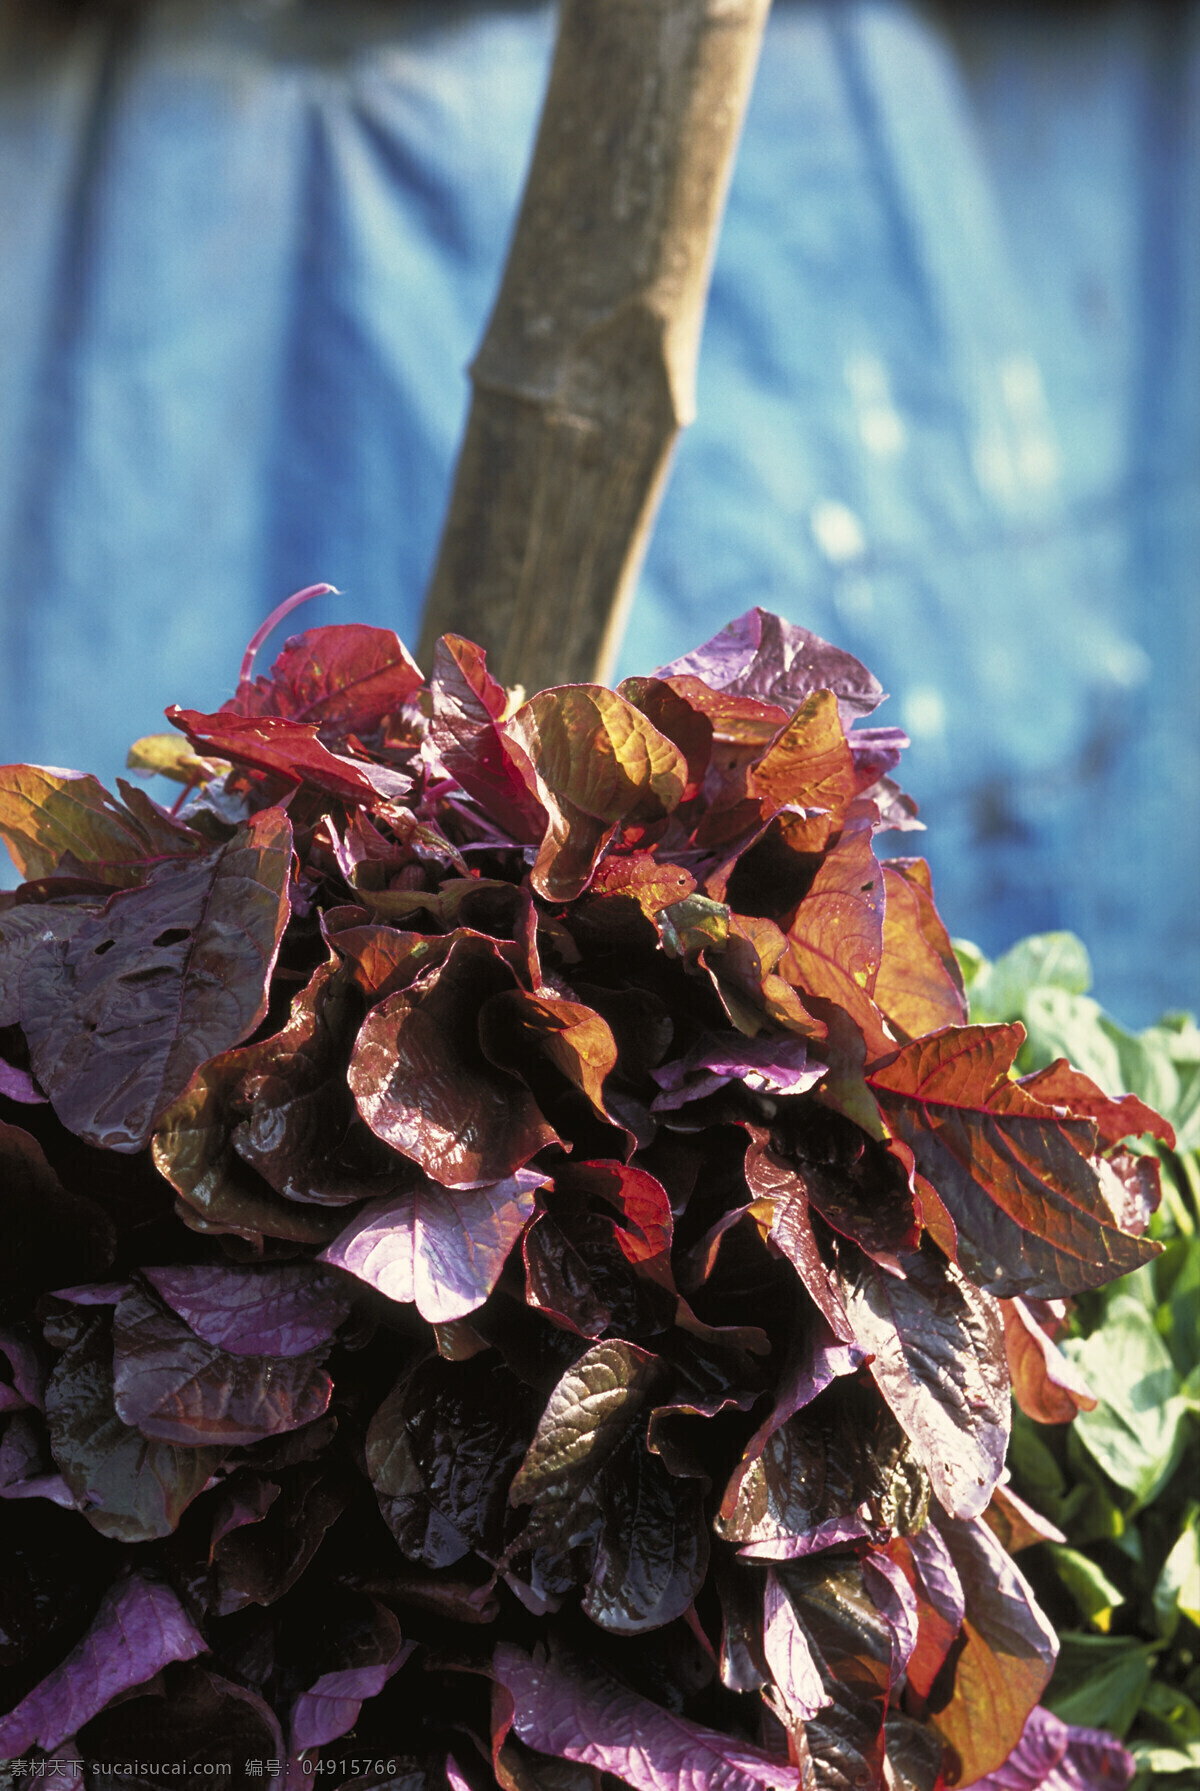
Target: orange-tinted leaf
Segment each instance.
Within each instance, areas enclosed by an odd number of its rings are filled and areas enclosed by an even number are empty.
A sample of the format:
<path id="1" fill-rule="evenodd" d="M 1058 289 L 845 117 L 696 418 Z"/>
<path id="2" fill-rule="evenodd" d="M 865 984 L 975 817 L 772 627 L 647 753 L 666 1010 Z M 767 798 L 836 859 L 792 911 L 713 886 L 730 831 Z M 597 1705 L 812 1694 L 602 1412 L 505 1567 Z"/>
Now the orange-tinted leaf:
<path id="1" fill-rule="evenodd" d="M 621 821 L 661 818 L 679 803 L 687 783 L 687 763 L 680 750 L 624 699 L 598 685 L 579 684 L 543 691 L 526 703 L 506 725 L 505 732 L 523 750 L 535 769 L 539 797 L 551 817 L 531 876 L 536 891 L 551 901 L 571 901 L 586 888 L 601 852 Z"/>
<path id="2" fill-rule="evenodd" d="M 968 1784 L 1001 1765 L 1021 1737 L 1025 1722 L 1049 1680 L 1059 1648 L 1054 1631 L 1040 1609 L 1026 1580 L 981 1518 L 962 1524 L 948 1519 L 939 1524 L 963 1588 L 965 1601 L 964 1632 L 966 1643 L 956 1662 L 953 1697 L 932 1721 L 956 1751 L 962 1764 L 958 1782 Z"/>
<path id="3" fill-rule="evenodd" d="M 873 995 L 883 949 L 884 887 L 881 867 L 874 855 L 868 826 L 849 828 L 826 854 L 806 897 L 801 901 L 788 932 L 788 949 L 780 964 L 780 973 L 805 996 L 833 1002 L 851 1017 L 866 1043 L 868 1059 L 893 1051 L 895 1042 L 886 1031 Z"/>
<path id="4" fill-rule="evenodd" d="M 808 1011 L 790 984 L 775 970 L 787 947 L 787 938 L 773 922 L 761 917 L 730 914 L 723 946 L 718 950 L 704 950 L 700 960 L 735 1028 L 754 1038 L 769 1024 L 808 1039 L 823 1039 L 828 1028 Z"/>
<path id="5" fill-rule="evenodd" d="M 138 790 L 128 791 L 137 803 L 137 813 L 120 803 L 92 775 L 29 765 L 0 766 L 0 834 L 22 879 L 43 879 L 61 872 L 85 876 L 115 888 L 142 883 L 150 861 L 201 851 L 206 843 L 184 825 L 174 821 Z"/>
<path id="6" fill-rule="evenodd" d="M 619 693 L 635 706 L 658 730 L 679 748 L 687 762 L 687 781 L 682 800 L 689 800 L 698 795 L 702 787 L 712 754 L 714 727 L 704 703 L 692 700 L 690 694 L 678 689 L 670 682 L 653 678 L 638 678 L 624 680 Z M 684 680 L 685 684 L 694 685 L 708 697 L 712 695 L 694 680 Z"/>
<path id="7" fill-rule="evenodd" d="M 917 1641 L 907 1668 L 908 1683 L 919 1698 L 926 1700 L 960 1632 L 964 1611 L 963 1588 L 953 1561 L 937 1526 L 931 1523 L 917 1534 L 893 1538 L 887 1548 L 888 1555 L 902 1570 L 917 1598 L 918 1626 Z"/>
<path id="8" fill-rule="evenodd" d="M 1058 1058 L 1048 1067 L 1021 1079 L 1021 1086 L 1047 1106 L 1064 1109 L 1071 1117 L 1091 1119 L 1096 1124 L 1100 1149 L 1108 1151 L 1126 1138 L 1149 1133 L 1172 1149 L 1175 1143 L 1174 1130 L 1168 1121 L 1134 1096 L 1110 1097 L 1088 1076 L 1069 1065 L 1066 1059 Z"/>
<path id="9" fill-rule="evenodd" d="M 1023 1412 L 1037 1422 L 1051 1424 L 1071 1422 L 1079 1410 L 1093 1410 L 1098 1401 L 1083 1377 L 1042 1328 L 1023 1301 L 1017 1298 L 1001 1301 L 1007 1358 L 1014 1395 Z"/>
<path id="10" fill-rule="evenodd" d="M 603 1101 L 603 1080 L 617 1065 L 617 1048 L 610 1027 L 600 1015 L 584 1004 L 550 996 L 536 996 L 521 990 L 509 990 L 489 999 L 479 1015 L 479 1037 L 485 1053 L 494 1064 L 520 1077 L 532 1058 L 543 1057 L 569 1082 L 582 1091 L 599 1117 L 607 1119 Z"/>
<path id="11" fill-rule="evenodd" d="M 868 1072 L 867 1081 L 895 1134 L 911 1148 L 918 1170 L 930 1180 L 955 1222 L 961 1264 L 980 1287 L 1003 1297 L 1018 1295 L 1059 1298 L 1094 1287 L 1151 1259 L 1158 1247 L 1118 1228 L 1091 1158 L 1097 1138 L 1093 1121 L 1062 1119 L 1007 1074 L 1025 1035 L 1020 1025 L 953 1027 L 905 1047 L 889 1062 Z"/>
<path id="12" fill-rule="evenodd" d="M 991 1502 L 982 1517 L 1008 1554 L 1014 1554 L 1025 1548 L 1044 1541 L 1063 1543 L 1067 1540 L 1064 1532 L 1037 1512 L 1015 1493 L 1003 1480 L 996 1486 Z"/>
<path id="13" fill-rule="evenodd" d="M 597 867 L 589 888 L 589 894 L 595 896 L 623 896 L 634 900 L 649 919 L 653 920 L 657 913 L 694 893 L 696 886 L 695 878 L 683 866 L 662 862 L 651 851 L 639 851 L 631 854 L 615 853 L 604 858 Z"/>
<path id="14" fill-rule="evenodd" d="M 886 896 L 881 960 L 874 990 L 874 1000 L 898 1035 L 910 1040 L 949 1025 L 964 1025 L 968 1013 L 960 973 L 944 927 L 934 907 L 927 868 L 922 860 L 889 861 L 882 866 Z"/>
<path id="15" fill-rule="evenodd" d="M 784 823 L 785 835 L 796 850 L 822 851 L 843 823 L 846 809 L 856 793 L 856 777 L 851 752 L 839 717 L 837 699 L 830 690 L 818 690 L 808 697 L 754 768 L 749 779 L 754 793 L 760 798 L 764 818 L 787 804 L 826 811 L 808 820 L 788 816 Z"/>

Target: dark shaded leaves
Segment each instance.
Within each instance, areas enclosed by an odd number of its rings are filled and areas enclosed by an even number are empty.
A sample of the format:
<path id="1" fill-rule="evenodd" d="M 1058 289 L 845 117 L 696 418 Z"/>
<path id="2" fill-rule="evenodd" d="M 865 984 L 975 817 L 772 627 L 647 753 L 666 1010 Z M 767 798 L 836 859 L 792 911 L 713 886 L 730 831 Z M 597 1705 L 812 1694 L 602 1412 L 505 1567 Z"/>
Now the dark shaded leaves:
<path id="1" fill-rule="evenodd" d="M 47 1386 L 46 1409 L 53 1456 L 70 1490 L 83 1505 L 88 1522 L 102 1534 L 132 1543 L 171 1534 L 185 1508 L 203 1489 L 226 1453 L 225 1447 L 182 1447 L 149 1439 L 122 1421 L 114 1407 L 113 1353 L 106 1319 L 94 1319 L 58 1361 Z"/>
<path id="2" fill-rule="evenodd" d="M 114 1319 L 114 1379 L 116 1411 L 122 1420 L 152 1439 L 189 1445 L 228 1445 L 254 1442 L 305 1425 L 326 1411 L 333 1385 L 313 1354 L 282 1357 L 228 1353 L 194 1335 L 181 1320 L 136 1289 L 120 1301 Z"/>
<path id="3" fill-rule="evenodd" d="M 869 1371 L 910 1440 L 940 1502 L 953 1516 L 974 1517 L 986 1507 L 1003 1466 L 1009 1428 L 1009 1384 L 1002 1324 L 997 1306 L 951 1265 L 929 1252 L 903 1257 L 904 1279 L 883 1273 L 865 1257 L 842 1277 L 842 1298 L 858 1343 L 873 1356 Z"/>
<path id="4" fill-rule="evenodd" d="M 417 1163 L 433 1180 L 454 1188 L 478 1188 L 505 1180 L 556 1136 L 522 1082 L 498 1068 L 485 1056 L 479 1041 L 478 1010 L 489 997 L 512 989 L 517 979 L 491 940 L 465 933 L 457 939 L 445 961 L 407 990 L 393 994 L 370 1012 L 360 1034 L 350 1066 L 349 1082 L 365 1121 L 385 1143 Z"/>
<path id="5" fill-rule="evenodd" d="M 116 1583 L 105 1595 L 88 1633 L 66 1659 L 0 1723 L 0 1746 L 11 1758 L 36 1745 L 48 1750 L 75 1732 L 118 1694 L 150 1679 L 168 1663 L 188 1659 L 206 1650 L 207 1644 L 188 1618 L 173 1591 L 137 1576 Z"/>
<path id="6" fill-rule="evenodd" d="M 202 858 L 167 862 L 151 873 L 142 888 L 119 892 L 67 940 L 46 944 L 28 959 L 22 979 L 21 1018 L 35 1074 L 67 1128 L 99 1147 L 131 1152 L 146 1144 L 158 1116 L 178 1096 L 201 1063 L 253 1032 L 266 1012 L 269 980 L 289 912 L 287 891 L 292 855 L 292 828 L 281 810 L 259 813 L 224 846 Z"/>

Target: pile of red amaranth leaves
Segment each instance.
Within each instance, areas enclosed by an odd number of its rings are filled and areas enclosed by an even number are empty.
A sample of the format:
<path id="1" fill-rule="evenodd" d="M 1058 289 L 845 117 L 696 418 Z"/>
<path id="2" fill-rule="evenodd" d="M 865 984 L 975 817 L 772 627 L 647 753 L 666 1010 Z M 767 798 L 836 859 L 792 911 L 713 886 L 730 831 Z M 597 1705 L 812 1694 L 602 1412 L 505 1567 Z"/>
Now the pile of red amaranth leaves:
<path id="1" fill-rule="evenodd" d="M 120 802 L 89 775 L 19 765 L 0 771 L 0 826 L 24 881 L 0 912 L 2 1323 L 0 1756 L 131 1763 L 125 1783 L 159 1783 L 137 1761 L 233 1762 L 238 1784 L 266 1760 L 361 1787 L 674 1791 L 1125 1785 L 1130 1760 L 1110 1738 L 1066 1727 L 1038 1706 L 1057 1644 L 1010 1552 L 1047 1530 L 1004 1486 L 1012 1369 L 1026 1391 L 1073 1380 L 1051 1337 L 1063 1300 L 1147 1261 L 1158 1165 L 1124 1141 L 1170 1128 L 1132 1097 L 1114 1101 L 1066 1063 L 1014 1080 L 1019 1025 L 973 1025 L 922 859 L 875 857 L 874 835 L 919 824 L 890 774 L 906 741 L 898 729 L 859 726 L 883 695 L 861 663 L 757 608 L 697 651 L 618 690 L 571 684 L 522 701 L 491 678 L 476 646 L 445 636 L 426 680 L 391 631 L 351 625 L 301 633 L 217 714 L 167 711 L 182 737 L 152 736 L 134 755 L 191 786 L 171 813 L 122 780 Z"/>

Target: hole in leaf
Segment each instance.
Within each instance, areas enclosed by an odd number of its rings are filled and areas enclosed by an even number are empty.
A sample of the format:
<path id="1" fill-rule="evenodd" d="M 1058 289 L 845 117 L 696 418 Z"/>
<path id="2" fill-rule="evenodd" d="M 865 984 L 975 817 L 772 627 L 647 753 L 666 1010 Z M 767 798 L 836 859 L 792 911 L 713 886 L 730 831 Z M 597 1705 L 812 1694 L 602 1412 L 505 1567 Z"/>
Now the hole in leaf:
<path id="1" fill-rule="evenodd" d="M 116 942 L 112 939 L 108 939 L 100 942 L 94 949 L 94 955 L 101 956 L 108 952 Z"/>
<path id="2" fill-rule="evenodd" d="M 191 928 L 167 928 L 153 940 L 154 947 L 164 947 L 183 942 L 191 937 Z"/>

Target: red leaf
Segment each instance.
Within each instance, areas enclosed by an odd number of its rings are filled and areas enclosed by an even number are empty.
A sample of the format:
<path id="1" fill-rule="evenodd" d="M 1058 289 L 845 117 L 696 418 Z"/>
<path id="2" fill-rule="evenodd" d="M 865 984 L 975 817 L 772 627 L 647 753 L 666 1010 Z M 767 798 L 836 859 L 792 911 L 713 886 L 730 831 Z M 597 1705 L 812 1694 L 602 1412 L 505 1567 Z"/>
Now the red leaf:
<path id="1" fill-rule="evenodd" d="M 1092 1121 L 1063 1119 L 1007 1074 L 1025 1035 L 1020 1025 L 953 1027 L 905 1047 L 890 1061 L 868 1072 L 867 1081 L 894 1132 L 912 1150 L 918 1170 L 931 1181 L 957 1227 L 960 1261 L 979 1286 L 1002 1297 L 1027 1294 L 1056 1299 L 1094 1287 L 1151 1259 L 1159 1247 L 1120 1230 L 1092 1163 L 1097 1135 Z"/>
<path id="2" fill-rule="evenodd" d="M 1149 1133 L 1172 1149 L 1175 1143 L 1174 1130 L 1166 1119 L 1132 1095 L 1113 1098 L 1106 1095 L 1093 1080 L 1060 1057 L 1046 1068 L 1021 1079 L 1021 1086 L 1046 1106 L 1063 1109 L 1070 1117 L 1092 1119 L 1096 1124 L 1100 1149 L 1108 1151 L 1126 1138 Z"/>
<path id="3" fill-rule="evenodd" d="M 465 932 L 457 938 L 445 961 L 406 990 L 393 994 L 371 1011 L 361 1030 L 348 1073 L 349 1084 L 367 1125 L 386 1143 L 415 1162 L 434 1180 L 454 1188 L 477 1188 L 501 1182 L 557 1137 L 523 1082 L 492 1064 L 479 1045 L 479 1009 L 490 996 L 514 989 L 517 978 L 493 941 Z"/>
<path id="4" fill-rule="evenodd" d="M 207 715 L 173 706 L 165 712 L 172 724 L 180 728 L 196 748 L 299 785 L 306 782 L 348 803 L 360 803 L 376 808 L 400 802 L 411 789 L 411 780 L 386 766 L 333 753 L 320 742 L 318 725 L 280 716 L 246 716 L 228 713 Z"/>
<path id="5" fill-rule="evenodd" d="M 393 631 L 361 625 L 314 628 L 289 639 L 273 666 L 270 675 L 242 685 L 223 711 L 236 716 L 276 716 L 314 725 L 322 734 L 341 740 L 350 734 L 365 736 L 375 732 L 384 718 L 400 709 L 424 683 L 421 672 Z"/>
<path id="6" fill-rule="evenodd" d="M 487 672 L 484 651 L 455 635 L 445 635 L 437 642 L 430 684 L 432 708 L 430 739 L 447 771 L 514 840 L 521 843 L 541 841 L 548 817 L 536 794 L 536 778 L 528 757 L 502 727 L 508 692 Z"/>

